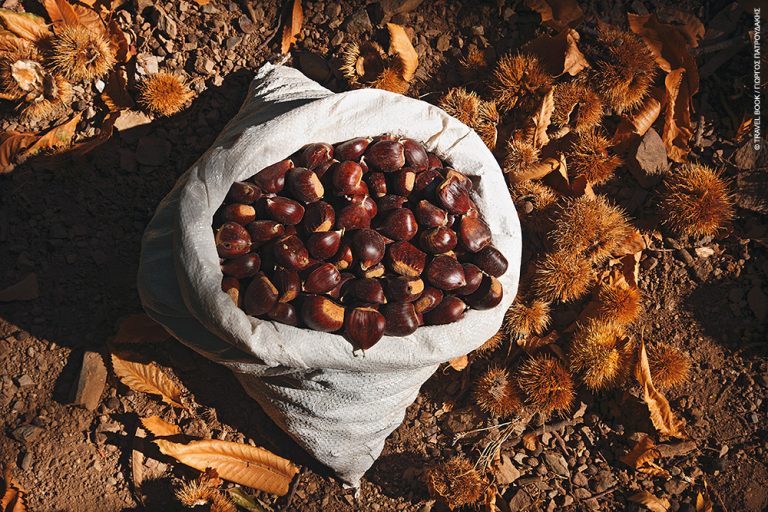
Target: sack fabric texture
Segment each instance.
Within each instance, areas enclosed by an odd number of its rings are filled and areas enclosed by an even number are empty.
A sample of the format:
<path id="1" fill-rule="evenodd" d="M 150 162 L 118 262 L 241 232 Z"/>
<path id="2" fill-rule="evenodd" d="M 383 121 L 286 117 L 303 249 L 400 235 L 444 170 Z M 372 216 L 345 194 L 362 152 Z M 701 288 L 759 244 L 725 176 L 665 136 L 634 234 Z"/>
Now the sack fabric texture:
<path id="1" fill-rule="evenodd" d="M 499 165 L 475 132 L 430 103 L 372 88 L 335 94 L 291 68 L 267 64 L 258 71 L 240 111 L 226 126 L 211 148 L 180 178 L 171 192 L 164 198 L 144 234 L 137 286 L 146 312 L 185 345 L 232 370 L 245 389 L 280 427 L 318 460 L 333 470 L 343 482 L 355 487 L 380 454 L 387 436 L 403 421 L 406 407 L 413 403 L 420 388 L 440 364 L 474 350 L 497 331 L 517 291 L 521 256 L 521 233 L 518 218 Z M 508 270 L 500 279 L 505 290 L 501 305 L 489 310 L 468 310 L 462 320 L 448 325 L 422 327 L 408 337 L 385 337 L 363 354 L 339 334 L 322 333 L 249 317 L 220 289 L 222 275 L 211 226 L 213 217 L 233 182 L 247 179 L 261 169 L 294 153 L 308 142 L 335 143 L 361 136 L 374 136 L 389 132 L 416 139 L 473 180 L 472 197 L 492 232 L 494 243 L 510 261 Z"/>

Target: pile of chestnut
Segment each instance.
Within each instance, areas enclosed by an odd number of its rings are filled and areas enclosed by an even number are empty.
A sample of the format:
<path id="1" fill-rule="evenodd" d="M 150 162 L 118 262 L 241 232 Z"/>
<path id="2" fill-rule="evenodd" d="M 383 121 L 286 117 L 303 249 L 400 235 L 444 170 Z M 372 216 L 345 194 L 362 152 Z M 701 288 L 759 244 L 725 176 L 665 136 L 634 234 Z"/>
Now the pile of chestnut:
<path id="1" fill-rule="evenodd" d="M 234 183 L 214 218 L 215 239 L 223 274 L 222 288 L 248 315 L 325 332 L 342 332 L 357 348 L 368 349 L 384 335 L 408 336 L 420 326 L 452 323 L 462 318 L 467 308 L 488 309 L 499 305 L 504 291 L 498 278 L 507 270 L 507 259 L 492 244 L 492 235 L 470 196 L 473 185 L 470 179 L 425 150 L 419 141 L 384 134 L 373 138 L 357 138 L 337 144 L 315 143 L 307 145 L 291 157 L 264 168 L 247 181 Z"/>

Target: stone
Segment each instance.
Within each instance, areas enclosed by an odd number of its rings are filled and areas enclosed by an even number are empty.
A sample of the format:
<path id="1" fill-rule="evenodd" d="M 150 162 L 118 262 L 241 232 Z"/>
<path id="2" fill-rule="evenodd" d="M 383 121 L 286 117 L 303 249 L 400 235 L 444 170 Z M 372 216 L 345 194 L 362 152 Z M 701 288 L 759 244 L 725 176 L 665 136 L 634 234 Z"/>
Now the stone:
<path id="1" fill-rule="evenodd" d="M 569 473 L 567 464 L 564 458 L 561 454 L 557 453 L 552 453 L 546 452 L 544 454 L 544 458 L 548 466 L 557 474 L 564 477 L 568 477 Z"/>
<path id="2" fill-rule="evenodd" d="M 578 472 L 573 475 L 572 480 L 573 484 L 578 487 L 586 487 L 588 484 L 588 480 L 586 476 L 583 472 Z"/>
<path id="3" fill-rule="evenodd" d="M 160 60 L 157 56 L 145 53 L 137 55 L 137 70 L 138 74 L 151 75 L 155 74 L 159 72 L 159 64 Z"/>
<path id="4" fill-rule="evenodd" d="M 73 403 L 83 406 L 87 410 L 91 411 L 95 410 L 99 403 L 103 391 L 106 384 L 107 371 L 100 353 L 88 351 L 83 354 L 83 360 L 74 395 Z"/>
<path id="5" fill-rule="evenodd" d="M 25 424 L 18 427 L 12 431 L 11 436 L 18 441 L 23 443 L 27 443 L 35 441 L 42 433 L 43 429 L 37 426 L 29 424 Z"/>
<path id="6" fill-rule="evenodd" d="M 450 36 L 446 34 L 442 34 L 437 40 L 436 45 L 436 49 L 441 52 L 447 51 L 450 47 Z"/>
<path id="7" fill-rule="evenodd" d="M 663 484 L 665 491 L 671 495 L 679 495 L 683 493 L 687 488 L 687 484 L 683 480 L 677 479 L 672 479 L 668 481 Z"/>
<path id="8" fill-rule="evenodd" d="M 170 142 L 161 138 L 153 136 L 144 136 L 139 139 L 136 152 L 136 159 L 139 164 L 154 166 L 159 166 L 164 164 L 167 160 L 170 154 L 171 148 Z"/>
<path id="9" fill-rule="evenodd" d="M 646 188 L 650 188 L 656 185 L 660 180 L 660 176 L 668 169 L 668 163 L 666 149 L 662 140 L 658 133 L 652 127 L 643 136 L 634 152 L 630 152 L 627 161 L 628 167 L 631 173 L 642 187 Z"/>
<path id="10" fill-rule="evenodd" d="M 423 0 L 380 0 L 378 4 L 383 14 L 383 17 L 381 23 L 385 23 L 391 20 L 392 17 L 399 14 L 405 14 L 414 10 L 421 4 Z"/>
<path id="11" fill-rule="evenodd" d="M 344 33 L 341 31 L 337 31 L 334 35 L 330 42 L 331 46 L 337 47 L 341 45 L 343 43 L 344 39 Z"/>
<path id="12" fill-rule="evenodd" d="M 30 376 L 26 374 L 24 374 L 17 378 L 16 382 L 18 386 L 18 387 L 22 388 L 27 387 L 34 385 L 34 382 Z"/>
<path id="13" fill-rule="evenodd" d="M 493 472 L 496 478 L 496 483 L 502 485 L 506 485 L 510 484 L 521 477 L 521 472 L 517 469 L 507 455 L 502 455 L 500 463 L 494 466 Z"/>
<path id="14" fill-rule="evenodd" d="M 525 490 L 519 489 L 510 499 L 508 503 L 510 510 L 514 511 L 523 510 L 527 510 L 532 504 L 532 500 L 530 496 Z"/>
<path id="15" fill-rule="evenodd" d="M 347 18 L 344 23 L 344 29 L 353 34 L 369 31 L 373 28 L 367 12 L 365 9 L 359 9 Z"/>
<path id="16" fill-rule="evenodd" d="M 225 42 L 225 46 L 227 50 L 230 50 L 234 48 L 241 42 L 242 38 L 239 36 L 234 36 L 227 38 Z"/>
<path id="17" fill-rule="evenodd" d="M 165 11 L 161 6 L 155 4 L 155 9 L 157 13 L 157 28 L 170 39 L 175 39 L 178 32 L 177 24 Z"/>
<path id="18" fill-rule="evenodd" d="M 617 481 L 613 474 L 607 470 L 600 470 L 597 474 L 593 482 L 593 486 L 596 493 L 600 493 L 605 491 L 616 485 Z"/>
<path id="19" fill-rule="evenodd" d="M 759 152 L 754 149 L 754 145 L 751 139 L 749 139 L 740 146 L 733 154 L 733 162 L 736 167 L 742 170 L 750 170 L 755 168 Z"/>

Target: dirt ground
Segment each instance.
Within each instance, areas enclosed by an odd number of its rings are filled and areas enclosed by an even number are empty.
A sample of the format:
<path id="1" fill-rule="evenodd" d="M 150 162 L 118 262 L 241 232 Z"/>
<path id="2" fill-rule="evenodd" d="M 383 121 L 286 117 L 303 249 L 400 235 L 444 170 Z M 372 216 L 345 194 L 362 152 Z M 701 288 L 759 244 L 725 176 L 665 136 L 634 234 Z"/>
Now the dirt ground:
<path id="1" fill-rule="evenodd" d="M 204 409 L 205 415 L 178 414 L 146 395 L 132 392 L 110 374 L 96 411 L 70 404 L 84 351 L 108 352 L 106 346 L 121 318 L 141 310 L 135 284 L 141 236 L 156 207 L 182 173 L 209 147 L 220 130 L 238 109 L 255 69 L 281 58 L 273 36 L 279 12 L 276 2 L 253 2 L 258 25 L 250 26 L 242 1 L 214 0 L 204 8 L 185 0 L 158 4 L 177 26 L 170 38 L 157 36 L 158 13 L 149 0 L 131 0 L 120 11 L 120 22 L 139 36 L 137 59 L 150 69 L 153 65 L 186 73 L 197 94 L 191 106 L 175 116 L 118 132 L 86 159 L 34 161 L 0 177 L 0 290 L 33 271 L 39 279 L 40 295 L 35 301 L 0 303 L 0 459 L 28 492 L 28 509 L 35 511 L 169 511 L 183 508 L 173 499 L 174 485 L 197 474 L 155 451 L 138 428 L 138 417 L 156 414 L 177 421 L 190 435 L 256 443 L 302 465 L 301 475 L 288 497 L 258 496 L 277 510 L 320 511 L 428 511 L 433 507 L 421 478 L 425 465 L 466 448 L 453 444 L 455 434 L 481 426 L 466 393 L 459 396 L 462 381 L 492 363 L 480 358 L 462 373 L 442 368 L 428 381 L 400 427 L 389 438 L 381 456 L 363 480 L 359 496 L 344 488 L 274 425 L 225 370 L 174 341 L 143 346 L 141 351 L 173 372 Z M 745 45 L 702 78 L 701 92 L 694 98 L 697 138 L 690 158 L 724 168 L 736 191 L 737 214 L 729 234 L 717 240 L 660 238 L 643 256 L 639 283 L 647 307 L 632 331 L 649 339 L 663 339 L 685 350 L 693 358 L 690 380 L 667 394 L 673 409 L 685 419 L 694 443 L 663 460 L 672 478 L 653 478 L 635 472 L 617 460 L 633 446 L 637 432 L 653 432 L 636 390 L 578 394 L 587 408 L 559 419 L 564 422 L 534 450 L 525 450 L 519 438 L 503 445 L 519 475 L 504 488 L 499 510 L 640 510 L 628 497 L 644 489 L 671 502 L 670 510 L 695 510 L 695 499 L 706 479 L 716 510 L 757 511 L 768 509 L 768 476 L 766 434 L 768 247 L 768 222 L 746 182 L 766 185 L 764 157 L 751 175 L 741 169 L 733 134 L 750 106 L 744 90 L 751 87 L 749 47 Z M 391 20 L 413 28 L 420 65 L 411 95 L 434 103 L 449 86 L 467 82 L 454 71 L 470 45 L 491 48 L 498 56 L 530 39 L 539 28 L 538 16 L 517 3 L 426 1 L 414 9 L 391 16 Z M 305 33 L 289 63 L 336 92 L 347 88 L 337 69 L 342 44 L 358 37 L 380 36 L 388 6 L 420 2 L 304 2 Z M 615 179 L 599 189 L 625 208 L 639 227 L 657 222 L 653 190 L 640 187 L 624 168 Z M 660 7 L 650 0 L 616 1 L 593 0 L 582 5 L 587 14 L 626 27 L 626 12 Z M 690 9 L 707 25 L 730 4 L 717 0 L 703 4 L 674 1 L 675 7 Z M 751 25 L 750 16 L 738 10 L 729 38 L 743 36 Z M 86 99 L 78 105 L 95 126 L 99 116 Z M 698 56 L 700 69 L 723 54 L 720 50 Z M 564 314 L 553 319 L 555 328 L 567 326 L 574 318 Z M 15 128 L 12 113 L 6 109 L 1 129 Z M 446 412 L 443 403 L 460 396 L 452 411 Z M 22 1 L 26 10 L 39 11 L 32 1 Z M 18 0 L 6 0 L 2 6 L 15 9 Z"/>

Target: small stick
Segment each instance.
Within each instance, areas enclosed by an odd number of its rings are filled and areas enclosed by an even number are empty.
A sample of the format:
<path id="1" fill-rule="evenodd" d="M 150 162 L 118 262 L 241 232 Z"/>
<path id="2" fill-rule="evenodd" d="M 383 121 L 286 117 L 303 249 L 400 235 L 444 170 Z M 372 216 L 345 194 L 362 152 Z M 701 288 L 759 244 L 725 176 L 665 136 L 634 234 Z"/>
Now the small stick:
<path id="1" fill-rule="evenodd" d="M 289 493 L 288 493 L 285 505 L 282 508 L 283 512 L 289 510 L 291 503 L 297 488 L 302 475 L 304 471 L 300 471 L 297 476 L 293 481 L 290 486 Z"/>

